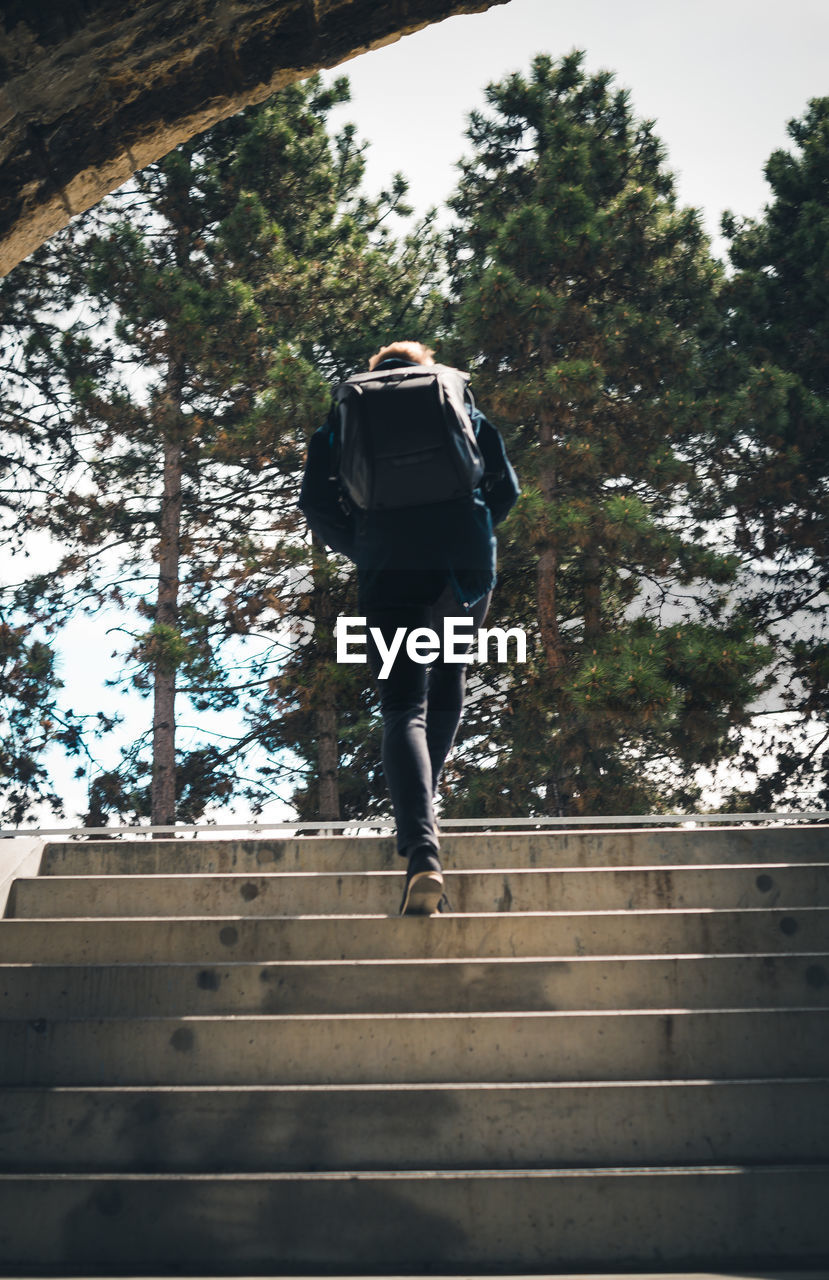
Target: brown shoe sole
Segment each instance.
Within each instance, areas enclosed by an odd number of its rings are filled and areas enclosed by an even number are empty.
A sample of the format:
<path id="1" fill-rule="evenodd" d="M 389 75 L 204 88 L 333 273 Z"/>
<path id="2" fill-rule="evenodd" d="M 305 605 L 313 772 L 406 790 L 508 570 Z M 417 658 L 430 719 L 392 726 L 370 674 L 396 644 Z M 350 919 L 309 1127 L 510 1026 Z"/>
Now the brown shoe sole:
<path id="1" fill-rule="evenodd" d="M 437 914 L 444 887 L 443 877 L 439 872 L 428 870 L 413 875 L 407 884 L 400 910 L 400 915 L 430 915 Z"/>

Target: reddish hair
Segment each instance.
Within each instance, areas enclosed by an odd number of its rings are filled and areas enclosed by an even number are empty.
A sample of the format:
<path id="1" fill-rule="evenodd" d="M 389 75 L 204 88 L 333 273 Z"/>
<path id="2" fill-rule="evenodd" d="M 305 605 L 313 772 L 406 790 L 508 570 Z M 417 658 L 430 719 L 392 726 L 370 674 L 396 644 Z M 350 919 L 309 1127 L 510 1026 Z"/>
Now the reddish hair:
<path id="1" fill-rule="evenodd" d="M 382 360 L 395 357 L 409 360 L 423 364 L 434 364 L 434 352 L 423 344 L 415 341 L 397 341 L 383 347 L 369 359 L 368 370 L 373 370 Z"/>

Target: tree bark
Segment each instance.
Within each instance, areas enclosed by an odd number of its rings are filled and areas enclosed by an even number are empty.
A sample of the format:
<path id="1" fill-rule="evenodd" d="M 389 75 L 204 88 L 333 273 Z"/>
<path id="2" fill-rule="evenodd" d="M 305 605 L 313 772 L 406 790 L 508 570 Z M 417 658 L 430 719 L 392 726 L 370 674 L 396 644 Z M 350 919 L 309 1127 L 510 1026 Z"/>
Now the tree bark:
<path id="1" fill-rule="evenodd" d="M 318 738 L 319 798 L 319 817 L 321 821 L 339 821 L 340 815 L 338 777 L 339 754 L 338 743 L 338 724 L 336 707 L 329 699 L 325 704 L 318 708 L 315 716 Z"/>
<path id="2" fill-rule="evenodd" d="M 602 634 L 601 605 L 602 601 L 601 580 L 602 573 L 600 557 L 596 549 L 587 553 L 584 563 L 584 635 L 585 643 L 596 642 Z"/>
<path id="3" fill-rule="evenodd" d="M 338 717 L 336 695 L 330 682 L 322 680 L 315 688 L 314 722 L 317 739 L 318 779 L 318 816 L 321 821 L 339 821 L 341 812 L 338 781 L 339 753 Z M 335 618 L 333 600 L 328 584 L 328 568 L 326 551 L 314 537 L 312 568 L 314 585 L 313 602 L 317 654 L 321 663 L 327 664 L 335 661 L 334 634 Z"/>
<path id="4" fill-rule="evenodd" d="M 178 597 L 182 506 L 182 449 L 180 427 L 182 400 L 183 363 L 170 360 L 163 409 L 164 428 L 163 491 L 160 523 L 158 558 L 159 570 L 155 616 L 156 626 L 178 631 Z M 174 826 L 176 815 L 176 771 L 175 726 L 176 666 L 161 636 L 160 652 L 156 654 L 154 676 L 153 757 L 151 800 L 151 821 L 153 825 Z"/>
<path id="5" fill-rule="evenodd" d="M 557 616 L 557 592 L 558 550 L 552 539 L 547 539 L 541 546 L 536 572 L 539 629 L 548 667 L 552 670 L 558 670 L 565 664 Z M 552 502 L 556 494 L 556 474 L 553 449 L 553 428 L 551 422 L 542 420 L 540 424 L 541 460 L 539 475 L 539 487 L 545 502 Z"/>

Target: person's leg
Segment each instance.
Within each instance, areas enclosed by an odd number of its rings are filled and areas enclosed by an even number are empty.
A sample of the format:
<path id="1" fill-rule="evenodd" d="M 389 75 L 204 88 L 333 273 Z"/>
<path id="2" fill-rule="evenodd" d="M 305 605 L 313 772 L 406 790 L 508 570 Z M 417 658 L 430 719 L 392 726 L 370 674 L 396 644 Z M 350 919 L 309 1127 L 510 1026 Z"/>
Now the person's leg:
<path id="1" fill-rule="evenodd" d="M 367 613 L 369 663 L 378 685 L 384 726 L 382 754 L 383 765 L 397 828 L 397 846 L 399 854 L 408 858 L 414 850 L 429 846 L 435 853 L 439 847 L 432 802 L 432 767 L 427 741 L 426 713 L 427 695 L 427 667 L 410 659 L 403 644 L 387 677 L 380 679 L 382 660 L 370 628 L 379 628 L 385 647 L 390 646 L 397 627 L 408 629 L 429 624 L 429 608 L 413 607 Z"/>
<path id="2" fill-rule="evenodd" d="M 463 610 L 448 587 L 434 607 L 389 609 L 367 614 L 369 662 L 379 688 L 384 727 L 382 757 L 396 823 L 398 853 L 409 860 L 401 914 L 433 914 L 443 893 L 437 826 L 434 815 L 434 796 L 441 769 L 454 741 L 461 715 L 465 688 L 465 663 L 444 663 L 441 656 L 427 673 L 427 665 L 412 661 L 402 644 L 387 676 L 381 680 L 382 658 L 370 628 L 378 628 L 387 651 L 398 628 L 432 627 L 442 639 L 444 617 L 470 616 L 475 630 L 482 624 L 489 602 L 488 595 L 469 610 Z"/>
<path id="3" fill-rule="evenodd" d="M 466 681 L 466 663 L 445 663 L 441 656 L 430 668 L 427 686 L 426 737 L 432 780 L 432 795 L 436 795 L 442 769 L 453 745 L 459 726 L 465 699 Z M 447 617 L 468 617 L 473 621 L 473 635 L 482 626 L 490 601 L 489 593 L 471 607 L 463 609 L 448 586 L 445 592 L 432 608 L 429 625 L 442 637 L 444 621 Z M 474 653 L 475 639 L 471 647 Z"/>

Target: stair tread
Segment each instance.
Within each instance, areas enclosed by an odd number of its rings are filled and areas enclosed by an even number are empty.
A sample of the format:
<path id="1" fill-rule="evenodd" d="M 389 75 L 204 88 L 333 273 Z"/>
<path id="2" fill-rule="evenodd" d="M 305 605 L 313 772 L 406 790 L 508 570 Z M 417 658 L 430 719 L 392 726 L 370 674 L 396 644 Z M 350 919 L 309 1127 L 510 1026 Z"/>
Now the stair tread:
<path id="1" fill-rule="evenodd" d="M 767 1164 L 747 1167 L 742 1164 L 650 1165 L 545 1168 L 435 1169 L 408 1170 L 391 1168 L 379 1170 L 344 1169 L 319 1171 L 229 1172 L 127 1172 L 112 1174 L 102 1172 L 0 1173 L 0 1182 L 37 1181 L 171 1182 L 182 1181 L 205 1182 L 300 1182 L 361 1180 L 422 1181 L 433 1178 L 444 1181 L 495 1179 L 505 1181 L 524 1179 L 539 1181 L 560 1178 L 584 1179 L 591 1177 L 689 1177 L 707 1173 L 714 1175 L 749 1175 L 777 1177 L 790 1173 L 829 1174 L 829 1160 L 798 1163 Z"/>
<path id="2" fill-rule="evenodd" d="M 683 962 L 704 965 L 732 961 L 783 964 L 819 960 L 829 961 L 829 950 L 791 952 L 717 952 L 603 953 L 599 955 L 574 954 L 502 956 L 455 956 L 326 958 L 200 961 L 192 960 L 57 961 L 53 960 L 0 961 L 0 977 L 15 973 L 28 974 L 40 972 L 116 972 L 165 970 L 200 971 L 209 968 L 233 971 L 299 970 L 368 969 L 391 967 L 396 971 L 423 968 L 465 968 L 477 966 L 518 967 L 534 966 L 555 967 L 582 966 L 605 967 L 609 964 L 638 964 L 671 966 Z"/>
<path id="3" fill-rule="evenodd" d="M 121 1095 L 138 1096 L 158 1094 L 209 1096 L 216 1094 L 262 1095 L 331 1094 L 404 1094 L 444 1091 L 463 1093 L 477 1092 L 496 1093 L 547 1091 L 648 1090 L 670 1089 L 727 1090 L 749 1087 L 757 1088 L 780 1087 L 791 1089 L 829 1085 L 829 1073 L 811 1076 L 771 1077 L 746 1076 L 717 1079 L 707 1078 L 619 1079 L 609 1076 L 600 1080 L 466 1081 L 368 1083 L 234 1084 L 112 1084 L 58 1085 L 28 1084 L 3 1086 L 3 1091 L 19 1096 L 30 1092 L 35 1095 Z"/>
<path id="4" fill-rule="evenodd" d="M 308 912 L 287 916 L 278 914 L 253 916 L 238 912 L 223 915 L 187 914 L 172 916 L 146 915 L 114 916 L 40 916 L 29 918 L 5 918 L 0 921 L 0 930 L 35 923 L 90 923 L 158 921 L 162 922 L 199 920 L 214 923 L 224 922 L 333 920 L 362 921 L 398 920 L 404 922 L 404 927 L 420 924 L 432 925 L 450 919 L 459 920 L 502 919 L 507 915 L 513 920 L 526 918 L 663 916 L 671 918 L 680 915 L 742 915 L 753 916 L 772 913 L 822 913 L 829 916 L 829 906 L 803 904 L 795 906 L 720 907 L 692 906 L 645 908 L 632 907 L 601 910 L 589 909 L 505 911 L 441 911 L 428 917 L 408 916 L 402 919 L 398 913 L 364 912 L 356 913 Z"/>
<path id="5" fill-rule="evenodd" d="M 727 1017 L 738 1015 L 754 1018 L 771 1015 L 777 1018 L 801 1013 L 812 1017 L 829 1012 L 829 998 L 826 1005 L 748 1006 L 686 1008 L 673 1006 L 592 1010 L 577 1009 L 441 1011 L 308 1013 L 180 1014 L 145 1014 L 131 1015 L 127 1018 L 86 1015 L 79 1017 L 53 1017 L 42 1020 L 51 1024 L 81 1023 L 85 1024 L 197 1022 L 201 1024 L 268 1024 L 280 1022 L 340 1022 L 351 1023 L 376 1021 L 384 1023 L 421 1020 L 435 1022 L 441 1021 L 504 1020 L 618 1019 L 627 1017 L 650 1018 L 667 1017 L 689 1019 L 704 1017 Z M 3 1018 L 0 1026 L 31 1022 L 31 1017 Z"/>
<path id="6" fill-rule="evenodd" d="M 829 871 L 829 864 L 825 861 L 781 860 L 694 863 L 626 864 L 621 866 L 537 865 L 520 865 L 455 867 L 447 857 L 443 869 L 445 874 L 455 877 L 493 877 L 514 874 L 530 877 L 543 875 L 599 877 L 604 876 L 622 876 L 638 873 L 654 874 L 757 871 L 765 872 L 786 869 Z M 230 871 L 169 870 L 152 872 L 85 872 L 17 877 L 19 881 L 51 884 L 60 881 L 122 881 L 135 884 L 145 879 L 150 881 L 191 880 L 248 881 L 252 879 L 275 880 L 293 879 L 318 881 L 375 878 L 397 880 L 403 876 L 405 867 L 402 858 L 399 867 L 394 869 L 380 867 L 328 870 L 269 870 L 262 868 L 249 872 L 236 870 Z"/>

